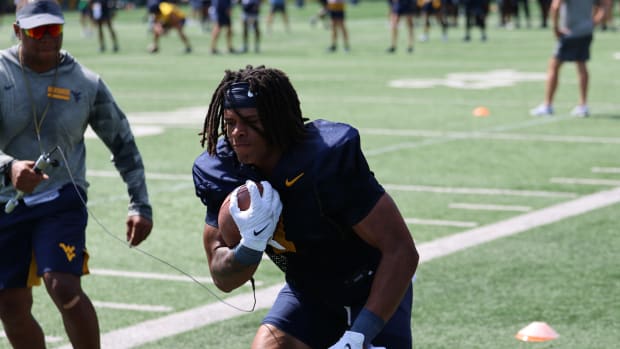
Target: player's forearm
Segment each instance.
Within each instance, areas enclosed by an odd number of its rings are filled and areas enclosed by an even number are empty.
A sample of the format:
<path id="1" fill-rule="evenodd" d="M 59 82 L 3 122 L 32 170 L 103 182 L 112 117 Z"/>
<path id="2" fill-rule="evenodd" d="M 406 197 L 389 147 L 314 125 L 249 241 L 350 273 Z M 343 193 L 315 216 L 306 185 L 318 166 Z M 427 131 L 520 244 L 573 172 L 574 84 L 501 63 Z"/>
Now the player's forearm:
<path id="1" fill-rule="evenodd" d="M 419 256 L 416 250 L 411 251 L 411 249 L 402 247 L 388 254 L 384 254 L 376 272 L 370 295 L 365 306 L 369 310 L 386 321 L 394 314 L 409 286 L 417 268 Z"/>
<path id="2" fill-rule="evenodd" d="M 254 274 L 259 264 L 251 265 L 244 265 L 236 261 L 233 250 L 223 246 L 216 249 L 210 259 L 210 271 L 215 285 L 221 290 L 225 292 L 229 292 L 245 284 Z"/>

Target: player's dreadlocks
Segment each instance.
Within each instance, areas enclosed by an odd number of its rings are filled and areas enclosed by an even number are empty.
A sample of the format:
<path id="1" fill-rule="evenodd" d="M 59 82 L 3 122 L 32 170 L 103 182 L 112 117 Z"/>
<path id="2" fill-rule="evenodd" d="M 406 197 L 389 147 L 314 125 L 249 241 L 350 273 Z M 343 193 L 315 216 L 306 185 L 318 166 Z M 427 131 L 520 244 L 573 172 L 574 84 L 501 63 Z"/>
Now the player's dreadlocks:
<path id="1" fill-rule="evenodd" d="M 207 142 L 207 152 L 211 155 L 215 155 L 217 140 L 220 135 L 227 136 L 223 117 L 225 100 L 232 83 L 245 82 L 249 84 L 249 89 L 256 97 L 256 104 L 259 118 L 265 131 L 261 133 L 268 143 L 281 149 L 285 149 L 305 136 L 304 122 L 308 119 L 303 118 L 297 93 L 285 73 L 277 69 L 262 66 L 254 67 L 249 65 L 244 69 L 234 71 L 226 70 L 225 75 L 213 95 L 205 119 L 203 130 L 200 134 L 202 138 L 200 144 L 204 147 Z"/>

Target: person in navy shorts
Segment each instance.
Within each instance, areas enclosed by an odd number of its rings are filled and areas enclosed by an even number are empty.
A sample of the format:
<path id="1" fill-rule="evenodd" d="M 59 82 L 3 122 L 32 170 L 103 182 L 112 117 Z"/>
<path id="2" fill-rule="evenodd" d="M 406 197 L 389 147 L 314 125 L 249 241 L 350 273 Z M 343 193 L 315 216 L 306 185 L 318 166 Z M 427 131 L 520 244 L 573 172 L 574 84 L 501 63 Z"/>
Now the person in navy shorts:
<path id="1" fill-rule="evenodd" d="M 412 279 L 418 264 L 419 256 L 410 232 L 394 201 L 377 181 L 362 152 L 359 133 L 352 125 L 324 120 L 310 121 L 302 116 L 298 95 L 285 72 L 273 68 L 249 66 L 236 72 L 228 70 L 213 95 L 205 120 L 201 141 L 206 150 L 194 161 L 193 174 L 196 194 L 206 207 L 203 241 L 212 277 L 218 288 L 226 292 L 236 289 L 252 278 L 265 252 L 284 273 L 286 282 L 255 334 L 251 348 L 343 348 L 360 349 L 372 346 L 399 349 L 411 348 Z M 227 246 L 218 227 L 218 217 L 221 204 L 232 191 L 229 212 L 240 231 L 241 241 L 235 246 Z M 248 210 L 240 211 L 237 200 L 237 186 L 247 185 L 252 200 Z M 263 187 L 260 195 L 257 182 Z"/>
<path id="2" fill-rule="evenodd" d="M 150 234 L 152 227 L 152 209 L 149 203 L 142 160 L 126 116 L 119 108 L 107 86 L 96 73 L 79 64 L 73 56 L 61 49 L 65 19 L 56 0 L 41 0 L 20 3 L 13 28 L 19 43 L 0 52 L 0 85 L 4 87 L 0 99 L 0 317 L 4 331 L 13 348 L 41 349 L 46 347 L 43 330 L 32 314 L 33 298 L 32 287 L 44 282 L 47 292 L 61 315 L 72 348 L 95 349 L 100 347 L 99 323 L 93 305 L 81 286 L 81 277 L 89 273 L 86 243 L 87 208 L 86 151 L 84 135 L 89 125 L 111 152 L 114 164 L 127 186 L 129 201 L 126 228 L 127 239 L 131 246 L 137 246 Z"/>

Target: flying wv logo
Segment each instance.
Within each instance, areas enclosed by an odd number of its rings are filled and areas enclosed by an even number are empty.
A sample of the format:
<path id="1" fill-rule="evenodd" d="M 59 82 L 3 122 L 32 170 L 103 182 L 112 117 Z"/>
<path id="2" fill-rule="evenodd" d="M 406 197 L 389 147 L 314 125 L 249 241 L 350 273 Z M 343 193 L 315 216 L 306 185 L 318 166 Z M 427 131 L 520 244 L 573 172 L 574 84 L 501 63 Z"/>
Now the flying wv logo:
<path id="1" fill-rule="evenodd" d="M 74 257 L 75 259 L 76 254 L 75 253 L 75 246 L 66 245 L 63 243 L 59 243 L 59 247 L 63 250 L 66 255 L 66 256 L 70 263 Z"/>

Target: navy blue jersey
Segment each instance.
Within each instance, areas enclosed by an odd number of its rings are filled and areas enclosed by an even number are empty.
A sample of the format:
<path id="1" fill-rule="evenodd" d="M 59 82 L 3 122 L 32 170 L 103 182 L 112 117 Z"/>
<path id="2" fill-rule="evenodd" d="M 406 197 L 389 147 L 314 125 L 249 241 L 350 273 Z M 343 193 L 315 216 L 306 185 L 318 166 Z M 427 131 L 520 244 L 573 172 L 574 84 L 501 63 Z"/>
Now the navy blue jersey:
<path id="1" fill-rule="evenodd" d="M 287 282 L 308 296 L 317 297 L 334 304 L 352 305 L 364 302 L 368 295 L 373 277 L 380 258 L 379 250 L 368 245 L 353 233 L 352 227 L 366 217 L 385 191 L 371 172 L 361 149 L 359 133 L 349 125 L 321 120 L 316 120 L 305 125 L 309 135 L 285 152 L 269 178 L 264 178 L 250 166 L 240 164 L 224 137 L 218 141 L 216 156 L 210 156 L 206 152 L 199 156 L 194 163 L 193 172 L 196 194 L 207 207 L 206 223 L 216 227 L 219 208 L 228 193 L 247 179 L 258 180 L 268 180 L 279 193 L 283 205 L 282 216 L 273 238 L 287 249 L 283 251 L 268 247 L 267 252 L 270 257 L 286 274 Z"/>

